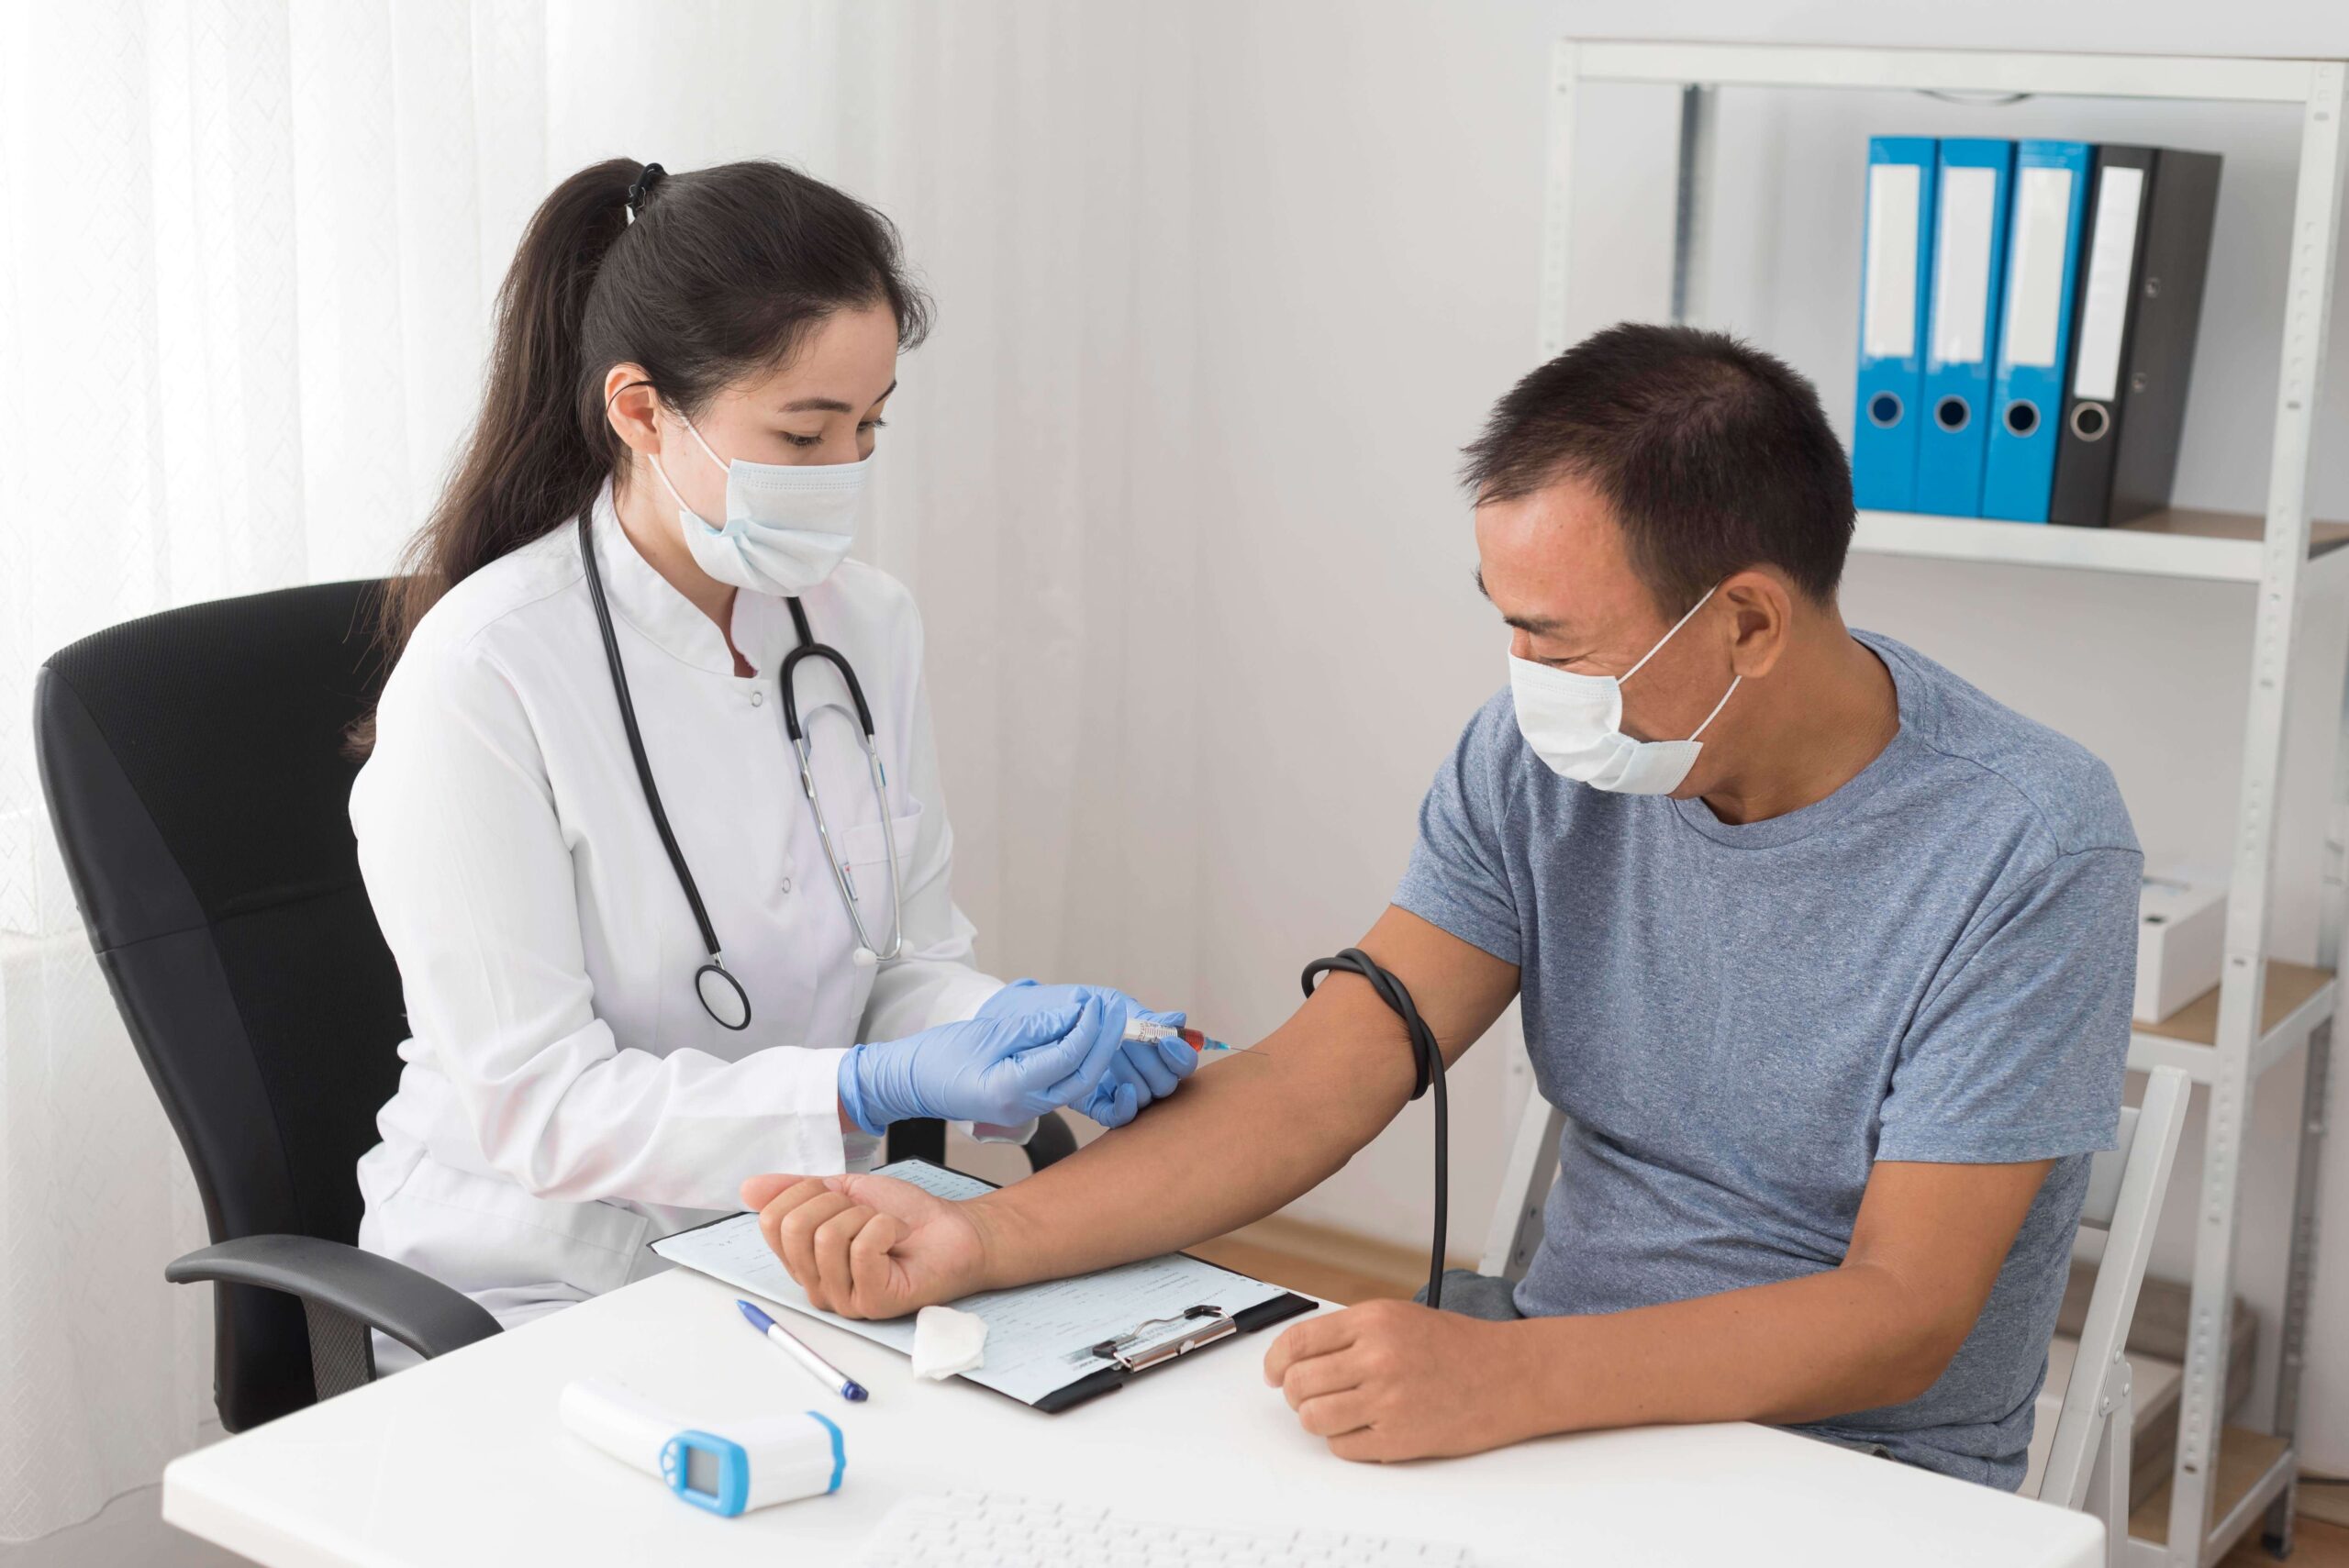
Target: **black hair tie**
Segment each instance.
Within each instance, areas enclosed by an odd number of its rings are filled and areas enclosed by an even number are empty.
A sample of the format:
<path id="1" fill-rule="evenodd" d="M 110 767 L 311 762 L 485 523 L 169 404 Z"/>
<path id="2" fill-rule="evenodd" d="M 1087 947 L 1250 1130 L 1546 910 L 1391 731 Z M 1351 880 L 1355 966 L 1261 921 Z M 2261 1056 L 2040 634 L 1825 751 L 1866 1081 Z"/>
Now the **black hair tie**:
<path id="1" fill-rule="evenodd" d="M 644 164 L 636 182 L 629 187 L 627 196 L 627 206 L 629 220 L 631 224 L 639 217 L 654 186 L 665 177 L 665 170 L 657 161 Z"/>

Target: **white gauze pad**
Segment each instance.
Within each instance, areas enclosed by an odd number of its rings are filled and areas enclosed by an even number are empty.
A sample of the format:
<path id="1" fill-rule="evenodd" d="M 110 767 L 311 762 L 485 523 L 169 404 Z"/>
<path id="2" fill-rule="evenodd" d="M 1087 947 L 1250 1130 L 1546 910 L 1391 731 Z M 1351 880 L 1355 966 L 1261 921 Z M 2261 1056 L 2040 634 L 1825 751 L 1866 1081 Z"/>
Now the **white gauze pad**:
<path id="1" fill-rule="evenodd" d="M 918 1312 L 911 1365 L 917 1375 L 939 1380 L 981 1367 L 987 1326 L 985 1318 L 942 1306 L 925 1306 Z"/>

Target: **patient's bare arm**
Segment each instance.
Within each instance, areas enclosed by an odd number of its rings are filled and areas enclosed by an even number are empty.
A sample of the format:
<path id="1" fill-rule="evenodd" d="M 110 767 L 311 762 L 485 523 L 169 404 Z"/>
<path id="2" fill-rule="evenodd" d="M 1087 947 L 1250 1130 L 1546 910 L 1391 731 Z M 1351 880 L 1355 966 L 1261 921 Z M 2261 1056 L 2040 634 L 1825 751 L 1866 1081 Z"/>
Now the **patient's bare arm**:
<path id="1" fill-rule="evenodd" d="M 784 1263 L 818 1305 L 852 1316 L 888 1317 L 976 1290 L 1080 1273 L 1186 1246 L 1267 1215 L 1334 1173 L 1407 1103 L 1416 1073 L 1403 1025 L 1358 977 L 1338 974 L 1254 1050 L 1204 1067 L 1170 1100 L 1035 1176 L 965 1204 L 946 1203 L 890 1178 L 762 1176 L 745 1183 L 743 1195 Z M 1359 946 L 1405 982 L 1450 1062 L 1486 1029 L 1516 994 L 1518 969 L 1398 908 L 1389 908 Z"/>

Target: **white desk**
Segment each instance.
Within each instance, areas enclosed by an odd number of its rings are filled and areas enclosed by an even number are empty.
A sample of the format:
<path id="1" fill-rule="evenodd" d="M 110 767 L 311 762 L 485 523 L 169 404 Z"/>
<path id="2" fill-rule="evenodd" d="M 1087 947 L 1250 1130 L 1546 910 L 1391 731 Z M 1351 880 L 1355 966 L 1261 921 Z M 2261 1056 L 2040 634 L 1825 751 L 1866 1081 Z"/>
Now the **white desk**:
<path id="1" fill-rule="evenodd" d="M 2102 1529 L 2091 1518 L 1751 1425 L 1654 1429 L 1547 1440 L 1467 1459 L 1378 1467 L 1334 1460 L 1260 1377 L 1272 1330 L 1216 1345 L 1077 1410 L 1045 1417 L 974 1385 L 916 1383 L 903 1357 L 811 1320 L 791 1326 L 874 1392 L 870 1405 L 847 1407 L 743 1327 L 725 1286 L 674 1270 L 175 1461 L 163 1474 L 163 1518 L 273 1568 L 509 1568 L 518 1562 L 711 1567 L 838 1562 L 902 1496 L 963 1486 L 1098 1503 L 1142 1518 L 1252 1529 L 1327 1528 L 1464 1542 L 1487 1568 L 1571 1562 L 1757 1565 L 1998 1564 L 2001 1568 L 2087 1568 L 2100 1561 Z M 562 1430 L 555 1411 L 562 1384 L 590 1371 L 614 1375 L 666 1406 L 699 1419 L 814 1406 L 846 1432 L 847 1471 L 841 1492 L 726 1520 L 701 1513 Z"/>

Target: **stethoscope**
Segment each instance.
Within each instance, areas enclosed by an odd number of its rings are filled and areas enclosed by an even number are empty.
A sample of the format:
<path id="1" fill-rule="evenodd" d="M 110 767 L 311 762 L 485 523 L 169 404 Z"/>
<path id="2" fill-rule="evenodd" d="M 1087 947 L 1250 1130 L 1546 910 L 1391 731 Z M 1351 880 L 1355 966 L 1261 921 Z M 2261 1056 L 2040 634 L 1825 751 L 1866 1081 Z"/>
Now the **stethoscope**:
<path id="1" fill-rule="evenodd" d="M 801 601 L 796 596 L 786 600 L 799 642 L 782 662 L 779 684 L 786 731 L 797 756 L 800 780 L 839 895 L 859 941 L 855 961 L 863 966 L 897 958 L 903 948 L 901 890 L 893 826 L 885 793 L 885 774 L 878 756 L 870 708 L 849 661 L 836 650 L 815 640 Z M 830 832 L 815 782 L 809 744 L 800 720 L 796 696 L 796 674 L 802 662 L 812 658 L 830 664 L 843 679 L 857 714 L 882 828 L 890 876 L 891 939 L 885 950 L 873 942 L 863 919 L 858 895 Z M 752 1010 L 746 991 L 727 968 L 715 929 L 666 816 L 640 736 L 593 545 L 592 502 L 579 513 L 577 527 L 580 550 L 627 740 L 654 826 L 696 924 L 708 960 L 694 974 L 697 998 L 713 1021 L 737 1032 L 748 1027 Z"/>

